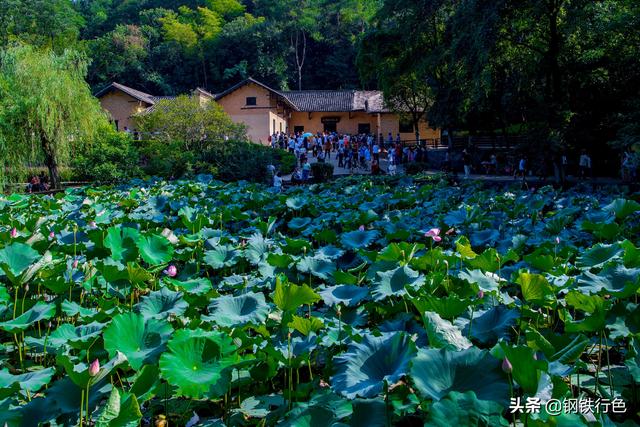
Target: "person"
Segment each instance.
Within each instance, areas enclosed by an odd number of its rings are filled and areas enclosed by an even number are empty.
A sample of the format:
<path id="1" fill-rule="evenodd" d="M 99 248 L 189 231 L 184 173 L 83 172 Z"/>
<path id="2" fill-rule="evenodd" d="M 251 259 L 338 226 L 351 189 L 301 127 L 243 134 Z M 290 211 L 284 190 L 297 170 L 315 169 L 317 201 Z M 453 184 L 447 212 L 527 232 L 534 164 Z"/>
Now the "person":
<path id="1" fill-rule="evenodd" d="M 297 185 L 301 183 L 302 181 L 302 176 L 299 168 L 296 166 L 294 169 L 293 174 L 292 172 L 291 182 L 293 185 Z"/>
<path id="2" fill-rule="evenodd" d="M 580 156 L 579 161 L 579 165 L 580 177 L 583 179 L 587 177 L 591 177 L 591 170 L 592 166 L 590 157 L 587 153 L 585 149 L 583 149 Z"/>
<path id="3" fill-rule="evenodd" d="M 527 157 L 523 155 L 520 159 L 518 165 L 517 172 L 516 170 L 516 175 L 521 176 L 522 176 L 523 180 L 524 181 L 525 181 L 528 167 L 527 161 Z"/>
<path id="4" fill-rule="evenodd" d="M 372 162 L 371 170 L 371 174 L 374 175 L 380 175 L 381 173 L 381 169 L 380 169 L 378 161 L 374 160 Z"/>
<path id="5" fill-rule="evenodd" d="M 393 137 L 391 132 L 389 132 L 388 135 L 387 142 L 389 146 L 393 145 Z"/>
<path id="6" fill-rule="evenodd" d="M 372 150 L 373 154 L 373 159 L 378 162 L 379 162 L 379 158 L 380 148 L 377 142 L 373 142 Z"/>
<path id="7" fill-rule="evenodd" d="M 317 159 L 318 163 L 325 163 L 325 155 L 324 151 L 320 151 L 317 156 Z"/>
<path id="8" fill-rule="evenodd" d="M 281 173 L 278 171 L 275 175 L 273 179 L 273 185 L 276 192 L 279 193 L 282 191 L 282 180 Z"/>
<path id="9" fill-rule="evenodd" d="M 332 145 L 331 138 L 327 137 L 324 147 L 325 158 L 330 160 L 331 159 L 331 155 Z"/>
<path id="10" fill-rule="evenodd" d="M 345 153 L 345 149 L 344 145 L 340 145 L 338 149 L 338 167 L 345 167 L 344 161 Z"/>
<path id="11" fill-rule="evenodd" d="M 471 155 L 469 153 L 465 148 L 463 151 L 463 164 L 464 168 L 465 178 L 469 178 L 471 173 L 472 161 Z"/>
<path id="12" fill-rule="evenodd" d="M 273 181 L 276 171 L 276 169 L 274 165 L 273 164 L 269 164 L 267 167 L 267 169 L 268 175 L 270 180 Z"/>
<path id="13" fill-rule="evenodd" d="M 393 162 L 390 161 L 388 167 L 388 174 L 395 177 L 397 168 L 396 166 Z"/>
<path id="14" fill-rule="evenodd" d="M 305 158 L 303 161 L 302 170 L 302 181 L 305 182 L 309 180 L 311 170 L 310 165 Z"/>
<path id="15" fill-rule="evenodd" d="M 445 156 L 442 165 L 442 170 L 445 172 L 450 172 L 451 170 L 451 164 L 450 153 L 448 149 L 445 153 Z"/>
<path id="16" fill-rule="evenodd" d="M 490 166 L 491 172 L 495 175 L 499 174 L 498 173 L 498 164 L 497 157 L 495 153 L 492 153 L 490 157 Z"/>

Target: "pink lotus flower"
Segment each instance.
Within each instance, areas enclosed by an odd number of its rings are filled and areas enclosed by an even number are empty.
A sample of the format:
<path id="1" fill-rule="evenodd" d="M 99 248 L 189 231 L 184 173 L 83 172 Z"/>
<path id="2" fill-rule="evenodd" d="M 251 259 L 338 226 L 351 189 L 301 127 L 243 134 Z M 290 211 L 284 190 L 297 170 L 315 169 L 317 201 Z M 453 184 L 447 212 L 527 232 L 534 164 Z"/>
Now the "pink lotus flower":
<path id="1" fill-rule="evenodd" d="M 18 236 L 18 232 L 16 228 L 15 227 L 11 229 L 10 234 L 11 238 L 16 238 Z"/>
<path id="2" fill-rule="evenodd" d="M 447 230 L 445 234 L 447 235 L 451 235 L 455 233 L 455 228 L 451 228 Z"/>
<path id="3" fill-rule="evenodd" d="M 359 230 L 359 231 L 363 231 L 365 230 L 365 226 L 364 225 L 360 225 Z"/>
<path id="4" fill-rule="evenodd" d="M 88 228 L 92 230 L 97 228 L 97 225 L 95 221 L 90 221 L 88 224 Z"/>
<path id="5" fill-rule="evenodd" d="M 433 241 L 438 242 L 439 242 L 443 239 L 439 236 L 441 230 L 438 228 L 433 228 L 431 229 L 425 233 L 425 237 L 431 237 Z"/>
<path id="6" fill-rule="evenodd" d="M 90 377 L 94 377 L 99 373 L 100 369 L 100 364 L 98 359 L 95 359 L 90 365 L 88 369 Z"/>
<path id="7" fill-rule="evenodd" d="M 478 299 L 482 299 L 484 298 L 484 294 L 483 290 L 479 290 L 478 294 L 477 295 Z"/>
<path id="8" fill-rule="evenodd" d="M 170 277 L 175 277 L 177 274 L 177 269 L 174 265 L 170 265 L 165 271 L 164 269 L 164 274 L 165 274 Z"/>
<path id="9" fill-rule="evenodd" d="M 502 369 L 505 373 L 509 374 L 511 373 L 513 369 L 512 365 L 508 359 L 508 358 L 505 357 L 502 363 Z"/>
<path id="10" fill-rule="evenodd" d="M 72 264 L 72 266 L 75 270 L 78 266 L 79 261 L 76 259 L 75 259 Z"/>
<path id="11" fill-rule="evenodd" d="M 54 239 L 55 237 L 55 233 L 52 231 L 50 231 L 49 236 L 50 239 Z"/>

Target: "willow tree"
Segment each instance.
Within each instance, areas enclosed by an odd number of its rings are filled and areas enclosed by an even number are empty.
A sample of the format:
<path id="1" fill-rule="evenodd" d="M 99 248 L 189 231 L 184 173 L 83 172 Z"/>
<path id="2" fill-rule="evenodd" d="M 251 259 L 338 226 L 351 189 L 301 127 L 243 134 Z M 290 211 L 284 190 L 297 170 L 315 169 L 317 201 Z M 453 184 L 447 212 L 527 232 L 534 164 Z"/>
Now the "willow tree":
<path id="1" fill-rule="evenodd" d="M 19 171 L 26 163 L 43 162 L 48 167 L 52 188 L 60 188 L 59 165 L 68 161 L 71 154 L 78 145 L 91 143 L 97 133 L 107 122 L 107 118 L 85 81 L 87 62 L 84 56 L 76 51 L 66 50 L 59 55 L 49 50 L 39 50 L 26 45 L 16 45 L 4 50 L 0 55 L 0 163 L 0 179 L 5 182 L 6 171 Z"/>

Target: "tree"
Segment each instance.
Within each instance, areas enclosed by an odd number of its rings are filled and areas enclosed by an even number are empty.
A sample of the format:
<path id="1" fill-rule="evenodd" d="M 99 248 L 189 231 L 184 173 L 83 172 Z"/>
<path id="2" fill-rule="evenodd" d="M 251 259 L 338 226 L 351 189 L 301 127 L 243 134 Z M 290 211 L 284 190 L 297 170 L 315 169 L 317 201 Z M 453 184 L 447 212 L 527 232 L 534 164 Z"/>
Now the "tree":
<path id="1" fill-rule="evenodd" d="M 60 188 L 58 165 L 69 160 L 70 155 L 76 147 L 82 144 L 90 144 L 101 127 L 108 125 L 107 116 L 102 110 L 99 103 L 92 95 L 89 87 L 85 81 L 86 69 L 86 58 L 78 52 L 69 49 L 58 55 L 50 50 L 39 50 L 23 44 L 7 48 L 0 56 L 0 144 L 3 148 L 0 153 L 3 166 L 19 167 L 29 161 L 44 161 L 49 171 L 52 187 Z"/>
<path id="2" fill-rule="evenodd" d="M 386 81 L 383 83 L 385 104 L 393 111 L 399 114 L 408 114 L 410 118 L 415 132 L 416 142 L 420 142 L 419 122 L 425 118 L 427 113 L 433 104 L 433 99 L 430 87 L 425 79 L 420 77 L 415 72 L 398 76 L 391 81 Z"/>
<path id="3" fill-rule="evenodd" d="M 242 124 L 236 124 L 231 119 L 215 101 L 209 101 L 202 104 L 198 98 L 182 95 L 172 99 L 164 99 L 155 104 L 152 110 L 137 116 L 136 121 L 139 131 L 151 138 L 169 143 L 180 142 L 182 150 L 200 153 L 207 151 L 211 145 L 223 142 L 228 139 L 235 140 L 246 140 L 246 126 Z"/>

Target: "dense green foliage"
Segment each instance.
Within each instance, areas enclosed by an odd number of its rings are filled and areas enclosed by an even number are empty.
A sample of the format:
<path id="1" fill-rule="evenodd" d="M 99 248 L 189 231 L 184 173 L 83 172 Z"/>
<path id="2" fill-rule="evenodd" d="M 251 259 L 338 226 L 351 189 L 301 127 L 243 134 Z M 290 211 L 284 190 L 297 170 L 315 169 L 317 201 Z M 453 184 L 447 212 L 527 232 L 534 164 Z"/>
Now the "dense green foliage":
<path id="1" fill-rule="evenodd" d="M 8 166 L 19 173 L 22 166 L 29 162 L 41 161 L 48 167 L 52 186 L 57 189 L 60 183 L 58 165 L 70 159 L 70 153 L 78 147 L 91 143 L 95 135 L 106 131 L 109 126 L 107 119 L 98 102 L 92 95 L 84 79 L 86 74 L 86 59 L 76 51 L 64 50 L 60 55 L 50 50 L 41 52 L 29 46 L 17 45 L 0 51 L 0 186 L 5 183 L 5 171 Z"/>
<path id="2" fill-rule="evenodd" d="M 211 174 L 224 181 L 245 180 L 256 182 L 268 182 L 268 175 L 267 166 L 271 164 L 285 174 L 290 173 L 296 164 L 296 160 L 294 155 L 282 150 L 278 150 L 245 141 L 230 140 L 212 144 L 205 151 L 191 150 L 183 150 L 183 142 L 152 140 L 136 142 L 141 155 L 141 165 L 146 175 L 170 178 L 177 178 L 202 174 Z"/>
<path id="3" fill-rule="evenodd" d="M 617 168 L 617 159 L 602 154 L 612 145 L 626 148 L 640 141 L 640 4 L 635 0 L 535 0 L 531 1 L 427 0 L 156 0 L 141 1 L 107 0 L 6 0 L 0 6 L 0 42 L 2 46 L 17 40 L 57 50 L 74 47 L 91 57 L 88 80 L 95 90 L 114 80 L 159 95 L 181 94 L 200 86 L 217 93 L 248 76 L 282 89 L 383 88 L 392 107 L 404 110 L 415 122 L 427 106 L 430 124 L 450 131 L 468 131 L 478 133 L 527 135 L 534 155 L 550 148 L 591 148 L 593 157 L 608 164 L 610 170 Z"/>
<path id="4" fill-rule="evenodd" d="M 96 138 L 93 144 L 79 148 L 74 155 L 71 164 L 74 170 L 74 179 L 99 183 L 113 183 L 124 182 L 142 175 L 142 171 L 139 165 L 140 156 L 129 134 L 118 132 L 109 128 Z"/>
<path id="5" fill-rule="evenodd" d="M 617 141 L 628 146 L 640 140 L 637 126 L 640 107 L 640 3 L 634 0 L 545 0 L 519 1 L 505 0 L 489 1 L 467 0 L 387 0 L 373 21 L 373 29 L 366 34 L 360 53 L 360 67 L 366 78 L 380 82 L 388 92 L 397 91 L 398 82 L 417 73 L 431 87 L 434 104 L 428 115 L 431 122 L 447 130 L 461 129 L 498 134 L 516 133 L 529 135 L 532 154 L 549 153 L 549 149 L 557 147 L 589 147 L 600 162 L 609 161 L 616 168 L 618 160 L 607 154 L 607 142 Z"/>
<path id="6" fill-rule="evenodd" d="M 202 178 L 195 181 L 160 182 L 115 188 L 71 189 L 54 197 L 14 195 L 0 200 L 0 425 L 76 425 L 81 416 L 87 425 L 140 425 L 168 419 L 169 425 L 185 425 L 195 415 L 196 425 L 258 426 L 275 425 L 363 425 L 505 426 L 512 422 L 537 427 L 549 425 L 632 425 L 637 411 L 640 353 L 637 295 L 640 288 L 640 203 L 617 188 L 592 193 L 555 191 L 548 187 L 536 192 L 490 190 L 475 184 L 452 188 L 436 178 L 415 182 L 407 178 L 352 178 L 290 189 L 284 195 L 248 182 L 227 184 Z M 627 414 L 509 414 L 509 397 L 549 399 L 593 398 L 623 399 Z"/>

